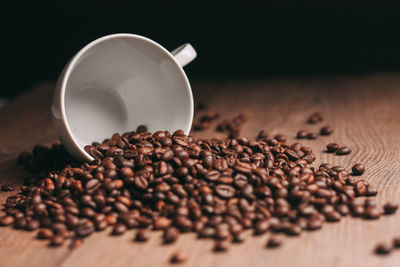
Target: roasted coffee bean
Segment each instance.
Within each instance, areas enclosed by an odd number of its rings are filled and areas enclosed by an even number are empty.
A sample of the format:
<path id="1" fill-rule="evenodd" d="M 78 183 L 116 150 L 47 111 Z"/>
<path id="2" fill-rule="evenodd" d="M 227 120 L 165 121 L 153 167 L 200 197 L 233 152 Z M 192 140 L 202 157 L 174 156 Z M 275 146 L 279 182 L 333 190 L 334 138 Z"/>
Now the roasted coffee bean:
<path id="1" fill-rule="evenodd" d="M 65 237 L 61 234 L 57 234 L 55 235 L 51 238 L 51 242 L 50 245 L 53 246 L 60 246 L 64 243 L 65 239 Z"/>
<path id="2" fill-rule="evenodd" d="M 255 225 L 255 231 L 254 233 L 258 235 L 258 234 L 262 234 L 266 232 L 269 228 L 269 223 L 267 219 L 262 220 L 258 221 Z"/>
<path id="3" fill-rule="evenodd" d="M 236 192 L 236 190 L 232 186 L 220 184 L 215 187 L 215 191 L 217 194 L 219 196 L 223 198 L 230 198 L 234 196 Z"/>
<path id="4" fill-rule="evenodd" d="M 75 231 L 77 236 L 82 237 L 83 237 L 87 236 L 91 234 L 95 231 L 95 227 L 92 221 L 91 221 L 87 219 L 82 219 L 76 227 Z"/>
<path id="5" fill-rule="evenodd" d="M 245 241 L 245 237 L 243 232 L 236 232 L 238 233 L 234 233 L 233 236 L 233 242 L 237 243 L 241 243 Z"/>
<path id="6" fill-rule="evenodd" d="M 164 230 L 163 237 L 164 243 L 172 243 L 176 241 L 178 239 L 179 235 L 179 230 L 177 228 L 173 227 L 169 227 Z"/>
<path id="7" fill-rule="evenodd" d="M 397 237 L 393 238 L 393 239 L 392 243 L 394 248 L 400 248 L 400 237 Z"/>
<path id="8" fill-rule="evenodd" d="M 319 122 L 323 121 L 323 117 L 321 113 L 317 112 L 316 112 L 312 114 L 311 114 L 309 118 L 308 119 L 308 123 L 314 124 Z"/>
<path id="9" fill-rule="evenodd" d="M 398 208 L 398 205 L 390 202 L 386 203 L 383 207 L 385 215 L 386 214 L 392 214 L 396 212 Z"/>
<path id="10" fill-rule="evenodd" d="M 172 223 L 171 220 L 165 217 L 161 217 L 157 218 L 154 222 L 154 229 L 164 229 L 168 228 L 171 224 Z"/>
<path id="11" fill-rule="evenodd" d="M 187 255 L 180 250 L 177 251 L 176 251 L 171 255 L 170 259 L 170 263 L 177 264 L 183 263 L 187 261 Z"/>
<path id="12" fill-rule="evenodd" d="M 134 180 L 134 182 L 135 186 L 139 189 L 144 190 L 148 187 L 148 182 L 146 178 L 142 176 L 136 176 Z"/>
<path id="13" fill-rule="evenodd" d="M 39 230 L 38 234 L 38 238 L 41 239 L 49 239 L 53 237 L 53 231 L 51 229 L 47 228 L 43 228 Z"/>
<path id="14" fill-rule="evenodd" d="M 268 249 L 269 248 L 275 248 L 281 246 L 282 242 L 282 240 L 275 236 L 273 236 L 269 238 L 266 245 Z"/>
<path id="15" fill-rule="evenodd" d="M 14 191 L 14 187 L 12 185 L 8 184 L 3 184 L 5 185 L 2 185 L 0 190 L 3 191 Z"/>
<path id="16" fill-rule="evenodd" d="M 225 252 L 229 249 L 229 245 L 228 241 L 223 240 L 215 242 L 214 251 L 219 252 Z"/>
<path id="17" fill-rule="evenodd" d="M 0 224 L 1 226 L 5 226 L 13 224 L 15 221 L 14 217 L 9 215 L 6 215 L 0 218 Z"/>
<path id="18" fill-rule="evenodd" d="M 364 217 L 368 219 L 377 219 L 381 216 L 381 212 L 380 211 L 377 207 L 373 206 L 369 206 L 371 207 L 367 207 L 364 212 Z"/>
<path id="19" fill-rule="evenodd" d="M 138 230 L 135 237 L 135 241 L 142 242 L 147 242 L 150 237 L 150 232 L 148 230 L 144 229 L 139 229 L 141 230 Z"/>
<path id="20" fill-rule="evenodd" d="M 316 133 L 311 133 L 313 132 L 307 134 L 307 139 L 314 140 L 318 138 L 318 134 Z"/>
<path id="21" fill-rule="evenodd" d="M 309 133 L 308 132 L 304 130 L 299 130 L 301 131 L 298 131 L 296 136 L 298 140 L 299 139 L 306 139 Z"/>
<path id="22" fill-rule="evenodd" d="M 325 126 L 321 128 L 320 131 L 320 135 L 328 135 L 332 134 L 333 130 L 330 126 Z"/>
<path id="23" fill-rule="evenodd" d="M 335 143 L 329 143 L 326 147 L 326 151 L 329 153 L 334 153 L 338 151 L 339 147 L 339 145 Z"/>
<path id="24" fill-rule="evenodd" d="M 127 226 L 125 224 L 121 223 L 117 223 L 114 227 L 112 234 L 115 235 L 121 235 L 126 232 L 127 228 Z"/>
<path id="25" fill-rule="evenodd" d="M 31 231 L 38 229 L 40 226 L 40 222 L 37 220 L 31 219 L 27 221 L 25 228 L 26 230 Z"/>
<path id="26" fill-rule="evenodd" d="M 284 231 L 287 235 L 294 236 L 300 235 L 302 230 L 300 229 L 302 228 L 297 225 L 291 225 L 287 227 L 285 227 Z"/>
<path id="27" fill-rule="evenodd" d="M 392 250 L 392 246 L 390 244 L 386 243 L 381 243 L 377 244 L 374 250 L 376 254 L 385 255 L 389 254 Z"/>
<path id="28" fill-rule="evenodd" d="M 350 148 L 346 146 L 344 146 L 340 147 L 338 150 L 337 148 L 336 155 L 347 155 L 351 153 L 351 149 Z"/>
<path id="29" fill-rule="evenodd" d="M 353 164 L 352 170 L 352 174 L 355 175 L 361 175 L 365 172 L 365 168 L 362 164 L 358 163 L 354 165 Z"/>

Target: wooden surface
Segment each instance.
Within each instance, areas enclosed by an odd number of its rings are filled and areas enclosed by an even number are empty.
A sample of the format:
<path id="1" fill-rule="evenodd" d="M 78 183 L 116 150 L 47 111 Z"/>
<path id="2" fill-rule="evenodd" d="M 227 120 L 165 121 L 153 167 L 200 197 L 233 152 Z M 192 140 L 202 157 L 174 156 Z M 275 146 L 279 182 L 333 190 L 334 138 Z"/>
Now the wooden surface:
<path id="1" fill-rule="evenodd" d="M 253 138 L 261 128 L 272 134 L 279 133 L 288 134 L 292 143 L 296 131 L 302 129 L 317 130 L 321 125 L 313 126 L 305 124 L 306 116 L 315 111 L 321 111 L 325 116 L 325 123 L 334 127 L 334 135 L 327 137 L 321 137 L 317 140 L 302 142 L 313 148 L 317 156 L 315 165 L 325 162 L 348 167 L 357 162 L 363 162 L 368 169 L 363 177 L 379 189 L 378 203 L 384 203 L 387 199 L 400 203 L 400 74 L 351 77 L 341 77 L 264 81 L 222 82 L 194 83 L 195 99 L 207 102 L 208 107 L 221 113 L 224 119 L 245 111 L 251 118 L 243 127 L 242 135 Z M 263 248 L 268 235 L 260 237 L 249 236 L 244 244 L 233 245 L 228 253 L 211 253 L 212 241 L 197 240 L 193 234 L 184 234 L 175 245 L 161 245 L 160 233 L 155 232 L 147 244 L 133 243 L 134 231 L 129 231 L 121 237 L 109 236 L 107 232 L 93 234 L 77 250 L 71 250 L 66 246 L 56 249 L 47 247 L 47 243 L 35 239 L 36 234 L 0 227 L 0 266 L 136 266 L 166 266 L 171 253 L 179 247 L 190 256 L 185 266 L 218 266 L 225 267 L 262 266 L 299 267 L 336 266 L 400 266 L 400 249 L 385 258 L 373 255 L 372 250 L 377 241 L 389 241 L 394 235 L 400 235 L 400 212 L 393 216 L 386 216 L 376 221 L 368 221 L 347 217 L 339 223 L 325 224 L 322 230 L 310 233 L 303 233 L 301 237 L 285 238 L 282 248 L 270 250 Z M 0 111 L 0 184 L 9 183 L 20 186 L 23 177 L 28 174 L 15 163 L 16 155 L 23 150 L 30 150 L 35 143 L 52 144 L 56 138 L 50 119 L 51 84 L 41 84 Z M 332 141 L 350 146 L 353 151 L 351 155 L 339 157 L 321 152 L 325 144 Z M 223 136 L 211 130 L 206 130 L 202 136 Z M 12 193 L 0 192 L 0 203 L 4 203 L 6 197 Z"/>

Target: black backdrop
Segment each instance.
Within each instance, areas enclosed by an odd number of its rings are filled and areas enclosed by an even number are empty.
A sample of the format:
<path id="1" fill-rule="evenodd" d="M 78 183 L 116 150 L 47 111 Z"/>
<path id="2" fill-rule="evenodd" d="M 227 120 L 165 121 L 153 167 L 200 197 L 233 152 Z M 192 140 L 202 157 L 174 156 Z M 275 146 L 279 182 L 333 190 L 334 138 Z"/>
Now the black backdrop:
<path id="1" fill-rule="evenodd" d="M 106 34 L 124 32 L 140 34 L 150 38 L 171 50 L 183 43 L 190 42 L 198 52 L 198 58 L 185 69 L 191 79 L 240 79 L 262 77 L 324 75 L 342 73 L 359 74 L 370 72 L 396 71 L 400 69 L 400 41 L 399 34 L 400 18 L 398 10 L 389 8 L 357 9 L 306 9 L 299 5 L 293 9 L 283 9 L 265 5 L 253 5 L 233 4 L 227 0 L 205 5 L 188 1 L 180 4 L 149 2 L 147 7 L 140 7 L 134 2 L 112 7 L 104 6 L 80 5 L 66 7 L 34 6 L 21 8 L 11 7 L 2 8 L 0 18 L 2 34 L 0 47 L 3 55 L 1 65 L 2 81 L 0 96 L 14 96 L 38 81 L 49 80 L 54 81 L 66 62 L 82 47 L 89 42 Z"/>

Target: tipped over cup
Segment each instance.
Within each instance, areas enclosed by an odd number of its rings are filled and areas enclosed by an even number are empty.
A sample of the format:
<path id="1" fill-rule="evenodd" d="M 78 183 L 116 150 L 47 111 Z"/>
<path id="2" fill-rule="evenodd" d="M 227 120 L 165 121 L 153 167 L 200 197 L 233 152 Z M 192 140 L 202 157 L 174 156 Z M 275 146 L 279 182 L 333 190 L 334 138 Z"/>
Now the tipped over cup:
<path id="1" fill-rule="evenodd" d="M 157 43 L 145 37 L 132 34 L 111 34 L 98 39 L 90 43 L 80 50 L 68 63 L 60 75 L 56 85 L 53 97 L 52 112 L 53 124 L 62 143 L 68 152 L 76 158 L 85 161 L 93 160 L 92 156 L 85 151 L 84 147 L 95 141 L 101 142 L 116 132 L 120 133 L 129 132 L 136 129 L 140 125 L 145 125 L 149 131 L 167 130 L 172 132 L 178 129 L 184 130 L 185 134 L 189 134 L 192 123 L 194 109 L 192 91 L 183 67 L 196 57 L 196 52 L 190 44 L 185 44 L 170 52 Z"/>

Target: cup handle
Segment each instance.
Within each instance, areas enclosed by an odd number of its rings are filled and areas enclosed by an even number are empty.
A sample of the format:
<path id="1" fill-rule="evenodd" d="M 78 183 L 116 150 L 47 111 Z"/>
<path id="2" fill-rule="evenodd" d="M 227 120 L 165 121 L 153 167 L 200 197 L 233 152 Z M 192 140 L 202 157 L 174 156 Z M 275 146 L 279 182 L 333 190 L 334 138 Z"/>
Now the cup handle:
<path id="1" fill-rule="evenodd" d="M 187 43 L 180 46 L 171 52 L 175 59 L 181 67 L 183 67 L 189 63 L 195 58 L 196 58 L 197 54 L 194 48 L 188 43 Z"/>

